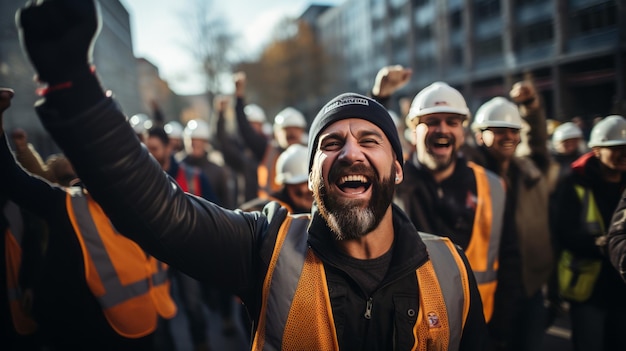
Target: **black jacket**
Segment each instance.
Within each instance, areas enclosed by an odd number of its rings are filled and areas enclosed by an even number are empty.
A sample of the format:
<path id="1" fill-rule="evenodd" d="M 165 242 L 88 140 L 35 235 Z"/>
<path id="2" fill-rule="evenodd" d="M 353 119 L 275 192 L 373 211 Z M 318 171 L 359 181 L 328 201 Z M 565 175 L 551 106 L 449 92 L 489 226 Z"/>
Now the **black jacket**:
<path id="1" fill-rule="evenodd" d="M 63 187 L 53 185 L 38 177 L 30 175 L 16 163 L 8 147 L 6 137 L 3 133 L 0 137 L 0 181 L 3 185 L 0 194 L 7 197 L 23 208 L 42 218 L 47 223 L 49 231 L 43 264 L 33 286 L 34 296 L 34 315 L 46 344 L 57 350 L 65 350 L 86 348 L 92 350 L 149 350 L 152 345 L 151 335 L 137 339 L 129 339 L 121 336 L 112 329 L 106 319 L 99 303 L 88 287 L 85 276 L 85 268 L 81 246 L 69 218 L 66 205 L 67 192 Z"/>
<path id="2" fill-rule="evenodd" d="M 253 320 L 258 320 L 262 285 L 280 226 L 287 214 L 286 209 L 273 202 L 261 212 L 230 211 L 199 198 L 188 196 L 171 184 L 158 165 L 140 145 L 121 113 L 111 99 L 102 99 L 83 113 L 64 116 L 64 105 L 59 101 L 51 101 L 39 107 L 38 112 L 43 123 L 70 159 L 92 195 L 107 213 L 119 231 L 137 242 L 149 253 L 191 276 L 236 294 L 246 303 Z M 394 227 L 395 233 L 394 254 L 386 277 L 380 288 L 373 293 L 373 319 L 367 320 L 363 316 L 368 298 L 349 275 L 343 271 L 338 263 L 339 253 L 324 222 L 315 211 L 309 230 L 309 243 L 325 265 L 340 348 L 347 350 L 375 350 L 408 349 L 405 337 L 412 334 L 411 326 L 400 322 L 403 316 L 396 313 L 399 303 L 408 299 L 417 306 L 418 300 L 415 288 L 415 269 L 428 260 L 425 246 L 407 217 L 394 207 Z M 486 332 L 480 299 L 475 282 L 471 275 L 471 305 L 461 344 L 463 350 L 484 349 Z"/>
<path id="3" fill-rule="evenodd" d="M 603 261 L 602 269 L 597 281 L 592 295 L 586 303 L 606 308 L 622 308 L 626 313 L 626 304 L 622 303 L 626 294 L 626 287 L 615 270 L 602 252 L 603 247 L 596 245 L 596 237 L 589 233 L 583 221 L 584 217 L 582 203 L 575 190 L 575 186 L 578 185 L 592 191 L 606 231 L 611 223 L 611 218 L 620 200 L 620 195 L 626 187 L 626 174 L 622 174 L 622 181 L 618 183 L 610 183 L 603 180 L 600 168 L 600 161 L 590 153 L 582 156 L 572 164 L 572 172 L 558 184 L 554 198 L 555 204 L 551 208 L 552 212 L 550 216 L 552 231 L 560 248 L 569 250 L 578 257 L 590 259 L 599 259 Z"/>

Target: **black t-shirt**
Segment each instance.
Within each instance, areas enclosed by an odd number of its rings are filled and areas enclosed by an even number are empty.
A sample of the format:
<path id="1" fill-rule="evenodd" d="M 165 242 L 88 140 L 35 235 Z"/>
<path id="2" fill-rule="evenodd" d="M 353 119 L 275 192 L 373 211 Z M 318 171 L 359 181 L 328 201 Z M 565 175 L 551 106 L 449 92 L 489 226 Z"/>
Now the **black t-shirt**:
<path id="1" fill-rule="evenodd" d="M 357 283 L 369 297 L 376 289 L 385 276 L 389 267 L 391 260 L 393 251 L 393 247 L 381 256 L 377 258 L 364 260 L 354 258 L 344 254 L 340 254 L 338 258 L 343 267 L 342 267 Z"/>

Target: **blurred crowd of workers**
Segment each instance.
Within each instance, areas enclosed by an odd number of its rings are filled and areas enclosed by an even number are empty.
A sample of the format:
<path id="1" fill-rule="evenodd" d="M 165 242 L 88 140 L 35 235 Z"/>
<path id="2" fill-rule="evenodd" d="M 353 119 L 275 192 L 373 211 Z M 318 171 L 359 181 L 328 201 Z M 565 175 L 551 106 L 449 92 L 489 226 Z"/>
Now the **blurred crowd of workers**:
<path id="1" fill-rule="evenodd" d="M 626 119 L 616 114 L 598 119 L 589 131 L 575 119 L 564 123 L 548 123 L 541 96 L 530 79 L 514 83 L 507 96 L 493 97 L 472 114 L 460 92 L 444 82 L 434 82 L 403 103 L 399 112 L 389 111 L 402 141 L 403 179 L 395 178 L 394 208 L 401 208 L 418 231 L 447 237 L 464 252 L 475 278 L 488 331 L 488 350 L 539 350 L 556 314 L 567 311 L 572 327 L 572 345 L 575 350 L 626 349 L 626 308 L 623 253 L 611 250 L 610 228 L 623 234 L 623 204 L 626 185 Z M 64 154 L 56 154 L 44 161 L 28 142 L 26 133 L 20 129 L 4 132 L 0 143 L 2 224 L 2 281 L 8 289 L 1 289 L 3 350 L 176 350 L 171 321 L 179 309 L 184 310 L 195 351 L 210 349 L 205 308 L 220 313 L 222 333 L 232 336 L 242 330 L 251 344 L 256 329 L 237 296 L 182 273 L 143 251 L 140 245 L 120 235 L 109 217 L 91 195 Z M 214 103 L 215 120 L 170 121 L 162 125 L 156 122 L 166 120 L 157 107 L 151 116 L 136 114 L 127 119 L 141 142 L 165 172 L 184 191 L 230 210 L 261 211 L 273 200 L 293 214 L 309 214 L 314 205 L 308 123 L 303 113 L 289 106 L 274 116 L 272 128 L 264 127 L 270 122 L 260 105 L 246 102 L 246 74 L 236 73 L 233 80 L 235 92 L 233 97 L 219 96 Z M 411 80 L 411 69 L 390 65 L 380 70 L 368 95 L 384 106 Z M 0 115 L 8 108 L 14 92 L 0 89 Z M 363 180 L 346 177 L 347 187 L 358 188 Z M 187 240 L 187 234 L 181 231 L 179 241 Z M 230 122 L 237 126 L 235 131 L 226 128 Z M 149 172 L 144 181 L 151 183 Z"/>

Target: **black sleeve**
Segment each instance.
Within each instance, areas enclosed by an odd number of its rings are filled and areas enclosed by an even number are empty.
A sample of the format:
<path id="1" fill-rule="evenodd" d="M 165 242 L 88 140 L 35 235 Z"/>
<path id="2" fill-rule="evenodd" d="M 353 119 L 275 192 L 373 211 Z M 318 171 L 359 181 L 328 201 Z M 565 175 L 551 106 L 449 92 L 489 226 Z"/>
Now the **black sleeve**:
<path id="1" fill-rule="evenodd" d="M 596 259 L 601 258 L 601 252 L 599 248 L 595 243 L 595 237 L 589 233 L 583 223 L 582 204 L 576 193 L 573 180 L 569 177 L 564 179 L 558 184 L 553 197 L 550 200 L 555 202 L 550 208 L 552 212 L 549 217 L 551 229 L 555 240 L 559 248 L 569 250 L 576 255 L 583 258 L 591 258 Z"/>
<path id="2" fill-rule="evenodd" d="M 246 117 L 244 110 L 244 102 L 243 98 L 237 98 L 235 107 L 238 129 L 243 139 L 247 146 L 253 153 L 258 162 L 262 161 L 265 154 L 268 143 L 267 138 L 263 135 L 258 134 L 250 125 Z"/>
<path id="3" fill-rule="evenodd" d="M 94 103 L 84 99 L 82 95 L 97 96 L 94 92 L 85 90 L 95 89 L 94 84 L 75 84 L 92 87 L 81 89 L 71 88 L 63 91 L 64 99 L 58 102 L 55 96 L 49 96 L 37 106 L 37 112 L 44 126 L 71 161 L 84 184 L 120 232 L 135 241 L 149 253 L 194 278 L 206 281 L 239 295 L 247 293 L 258 277 L 258 246 L 267 226 L 267 218 L 259 213 L 247 213 L 227 210 L 198 197 L 187 195 L 178 187 L 173 185 L 160 166 L 140 143 L 124 116 L 112 99 L 104 97 Z M 77 101 L 80 106 L 65 106 L 71 101 Z"/>
<path id="4" fill-rule="evenodd" d="M 626 190 L 625 190 L 613 216 L 608 231 L 608 253 L 610 261 L 620 274 L 626 283 Z"/>

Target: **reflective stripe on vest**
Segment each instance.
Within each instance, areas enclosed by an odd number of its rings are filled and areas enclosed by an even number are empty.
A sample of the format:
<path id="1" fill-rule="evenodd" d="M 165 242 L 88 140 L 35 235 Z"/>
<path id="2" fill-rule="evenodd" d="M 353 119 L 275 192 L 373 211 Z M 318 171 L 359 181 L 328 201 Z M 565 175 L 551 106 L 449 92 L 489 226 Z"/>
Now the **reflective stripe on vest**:
<path id="1" fill-rule="evenodd" d="M 575 185 L 574 188 L 582 204 L 583 224 L 586 228 L 589 234 L 593 236 L 600 236 L 605 234 L 605 228 L 601 213 L 598 208 L 592 191 L 580 185 Z"/>
<path id="2" fill-rule="evenodd" d="M 21 335 L 28 335 L 33 333 L 37 330 L 37 325 L 33 319 L 23 310 L 21 302 L 23 293 L 19 284 L 19 275 L 22 259 L 22 243 L 24 230 L 23 221 L 19 207 L 12 202 L 8 201 L 3 209 L 3 214 L 9 223 L 9 227 L 5 232 L 5 251 L 6 269 L 7 291 L 8 299 L 13 325 L 16 332 Z"/>
<path id="3" fill-rule="evenodd" d="M 157 325 L 157 314 L 168 319 L 176 314 L 176 307 L 169 293 L 169 282 L 167 273 L 155 259 L 149 256 L 135 243 L 117 232 L 98 204 L 80 190 L 73 189 L 68 192 L 66 204 L 69 217 L 81 245 L 85 270 L 85 278 L 90 289 L 99 302 L 110 325 L 118 334 L 130 338 L 138 338 L 152 333 Z"/>
<path id="4" fill-rule="evenodd" d="M 476 179 L 477 195 L 477 206 L 475 212 L 474 223 L 470 242 L 465 252 L 476 279 L 483 304 L 483 310 L 486 321 L 489 321 L 493 313 L 494 299 L 497 283 L 498 259 L 505 205 L 505 191 L 500 178 L 472 162 L 468 162 L 468 166 L 473 170 Z"/>
<path id="5" fill-rule="evenodd" d="M 338 343 L 323 263 L 314 254 L 308 245 L 306 229 L 310 221 L 308 215 L 288 216 L 281 226 L 263 285 L 262 302 L 258 327 L 255 334 L 252 350 L 338 350 Z M 416 270 L 420 299 L 420 315 L 414 327 L 416 338 L 414 350 L 424 350 L 434 345 L 453 350 L 458 347 L 469 308 L 469 283 L 464 265 L 450 239 L 426 235 L 425 242 L 433 260 Z M 430 327 L 429 319 L 440 318 L 441 322 L 434 328 Z M 438 275 L 447 278 L 439 280 Z"/>
<path id="6" fill-rule="evenodd" d="M 267 198 L 271 194 L 281 189 L 281 185 L 277 184 L 275 179 L 276 175 L 276 165 L 277 159 L 281 152 L 279 148 L 270 143 L 267 148 L 263 159 L 259 164 L 257 168 L 257 175 L 259 188 L 258 195 L 261 198 Z"/>
<path id="7" fill-rule="evenodd" d="M 427 247 L 431 264 L 426 264 L 418 268 L 417 272 L 419 284 L 420 302 L 420 314 L 423 318 L 418 318 L 417 330 L 424 319 L 430 323 L 429 314 L 441 307 L 441 295 L 446 306 L 438 312 L 440 321 L 443 315 L 447 315 L 448 333 L 443 335 L 445 328 L 428 328 L 428 345 L 421 344 L 417 350 L 459 350 L 461 339 L 469 311 L 470 292 L 468 274 L 462 259 L 459 255 L 456 248 L 449 238 L 420 233 L 420 236 Z M 440 286 L 439 291 L 432 291 L 432 286 Z M 423 337 L 417 339 L 423 340 L 426 335 L 417 333 Z M 434 270 L 430 269 L 431 265 Z"/>

